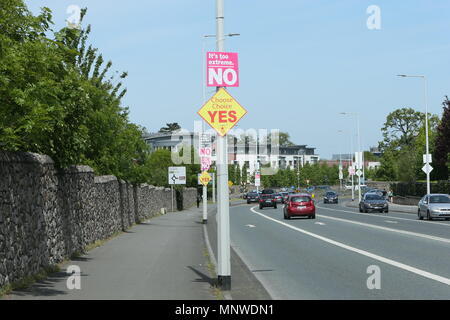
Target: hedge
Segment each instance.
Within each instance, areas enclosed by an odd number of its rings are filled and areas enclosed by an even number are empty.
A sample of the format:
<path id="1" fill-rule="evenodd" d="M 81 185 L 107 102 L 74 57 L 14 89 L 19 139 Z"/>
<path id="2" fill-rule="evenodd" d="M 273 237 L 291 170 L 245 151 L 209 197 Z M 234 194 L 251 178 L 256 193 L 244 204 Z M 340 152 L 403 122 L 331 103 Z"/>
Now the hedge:
<path id="1" fill-rule="evenodd" d="M 392 183 L 391 188 L 394 194 L 394 195 L 408 197 L 406 196 L 421 197 L 426 194 L 427 188 L 426 182 L 418 182 L 412 183 L 401 182 L 397 183 Z M 450 180 L 445 181 L 431 182 L 430 188 L 432 193 L 439 193 L 450 194 Z"/>

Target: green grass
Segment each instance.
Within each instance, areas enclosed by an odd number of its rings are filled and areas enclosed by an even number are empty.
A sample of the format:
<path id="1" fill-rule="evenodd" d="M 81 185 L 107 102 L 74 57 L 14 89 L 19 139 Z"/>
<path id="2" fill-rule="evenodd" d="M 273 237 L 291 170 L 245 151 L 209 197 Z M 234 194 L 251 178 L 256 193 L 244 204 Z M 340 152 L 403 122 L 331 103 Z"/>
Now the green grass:
<path id="1" fill-rule="evenodd" d="M 213 262 L 212 264 L 211 258 L 209 254 L 207 249 L 205 248 L 203 253 L 206 259 L 206 266 L 211 278 L 216 280 L 217 276 Z M 211 286 L 212 293 L 217 300 L 225 300 L 222 290 L 218 287 L 217 283 L 213 283 L 215 284 Z"/>

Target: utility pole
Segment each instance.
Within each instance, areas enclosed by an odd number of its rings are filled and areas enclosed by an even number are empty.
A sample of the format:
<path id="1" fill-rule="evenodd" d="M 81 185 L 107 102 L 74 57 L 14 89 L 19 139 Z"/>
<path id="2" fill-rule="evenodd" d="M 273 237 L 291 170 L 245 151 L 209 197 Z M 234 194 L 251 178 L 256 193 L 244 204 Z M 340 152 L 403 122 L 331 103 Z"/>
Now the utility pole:
<path id="1" fill-rule="evenodd" d="M 218 199 L 217 227 L 218 231 L 218 285 L 223 290 L 231 290 L 231 275 L 230 252 L 230 234 L 229 211 L 228 173 L 227 158 L 228 158 L 227 149 L 227 137 L 219 135 L 217 137 L 217 175 L 218 185 L 217 183 Z M 224 0 L 216 0 L 216 48 L 217 52 L 224 52 L 224 43 L 225 39 L 224 34 Z M 221 88 L 217 87 L 217 91 Z"/>

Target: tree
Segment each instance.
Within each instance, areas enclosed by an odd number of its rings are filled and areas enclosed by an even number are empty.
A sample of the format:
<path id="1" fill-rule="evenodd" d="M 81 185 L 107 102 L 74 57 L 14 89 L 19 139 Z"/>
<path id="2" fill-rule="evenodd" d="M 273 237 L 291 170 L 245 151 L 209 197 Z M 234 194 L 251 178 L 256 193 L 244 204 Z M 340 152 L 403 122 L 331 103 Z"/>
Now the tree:
<path id="1" fill-rule="evenodd" d="M 434 152 L 434 175 L 437 179 L 446 180 L 449 178 L 449 163 L 450 143 L 450 101 L 446 95 L 443 105 L 443 114 L 439 125 L 437 131 Z"/>
<path id="2" fill-rule="evenodd" d="M 383 140 L 380 144 L 380 148 L 383 152 L 387 148 L 393 148 L 398 150 L 405 146 L 411 146 L 418 134 L 421 126 L 425 117 L 423 113 L 416 111 L 411 108 L 402 108 L 389 113 L 382 129 Z"/>
<path id="3" fill-rule="evenodd" d="M 168 123 L 167 122 L 166 127 L 162 127 L 159 131 L 161 133 L 169 133 L 174 132 L 182 128 L 180 126 L 178 123 Z"/>
<path id="4" fill-rule="evenodd" d="M 64 168 L 74 164 L 86 164 L 92 166 L 97 174 L 113 174 L 123 179 L 138 183 L 148 180 L 145 166 L 148 156 L 148 147 L 142 138 L 143 128 L 129 122 L 128 109 L 121 106 L 121 100 L 126 92 L 120 81 L 116 84 L 113 76 L 106 78 L 112 64 L 111 60 L 103 67 L 104 59 L 92 45 L 87 46 L 87 40 L 92 26 L 82 30 L 65 28 L 51 34 L 52 16 L 50 9 L 44 7 L 38 16 L 33 16 L 28 10 L 22 0 L 2 0 L 0 11 L 0 101 L 0 145 L 2 149 L 12 151 L 27 151 L 46 154 L 53 158 L 58 168 Z M 127 72 L 119 74 L 120 79 L 126 78 Z M 86 13 L 86 9 L 82 9 L 82 19 Z"/>

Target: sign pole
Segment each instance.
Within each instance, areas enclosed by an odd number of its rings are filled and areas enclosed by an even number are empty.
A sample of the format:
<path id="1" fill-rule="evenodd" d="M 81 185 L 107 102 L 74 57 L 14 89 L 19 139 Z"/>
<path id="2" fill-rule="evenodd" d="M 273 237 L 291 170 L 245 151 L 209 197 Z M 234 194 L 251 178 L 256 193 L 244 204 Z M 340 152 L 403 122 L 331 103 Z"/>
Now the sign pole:
<path id="1" fill-rule="evenodd" d="M 218 281 L 219 287 L 223 290 L 231 290 L 231 275 L 230 252 L 230 237 L 229 214 L 228 176 L 227 155 L 227 141 L 226 136 L 218 135 L 217 146 L 218 146 L 217 155 L 218 162 L 217 167 L 218 183 L 217 187 L 218 191 L 218 214 L 217 218 L 218 228 Z M 217 52 L 224 52 L 224 0 L 216 0 L 216 44 Z M 217 86 L 217 90 L 221 89 Z"/>
<path id="2" fill-rule="evenodd" d="M 172 208 L 172 212 L 174 212 L 174 202 L 173 189 L 173 185 L 171 185 L 171 198 Z"/>
<path id="3" fill-rule="evenodd" d="M 216 197 L 215 188 L 216 190 L 215 185 L 215 174 L 213 171 L 212 176 L 212 199 L 213 203 L 216 203 Z"/>
<path id="4" fill-rule="evenodd" d="M 203 224 L 207 224 L 207 186 L 204 185 L 203 188 Z"/>

